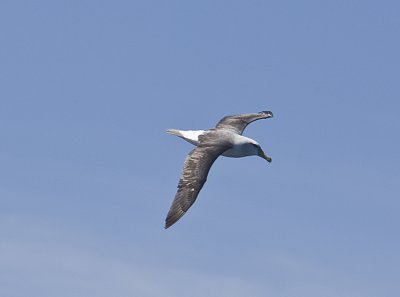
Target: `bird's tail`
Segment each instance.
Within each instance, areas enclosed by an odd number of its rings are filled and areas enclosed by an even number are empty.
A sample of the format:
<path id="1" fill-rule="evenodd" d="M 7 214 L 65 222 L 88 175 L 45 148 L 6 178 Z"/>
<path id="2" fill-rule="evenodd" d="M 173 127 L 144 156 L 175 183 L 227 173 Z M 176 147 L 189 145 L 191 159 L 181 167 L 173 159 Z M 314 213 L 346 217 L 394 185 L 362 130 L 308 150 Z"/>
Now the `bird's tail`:
<path id="1" fill-rule="evenodd" d="M 167 128 L 166 133 L 177 136 L 182 137 L 182 134 L 180 130 L 174 129 L 168 129 Z"/>

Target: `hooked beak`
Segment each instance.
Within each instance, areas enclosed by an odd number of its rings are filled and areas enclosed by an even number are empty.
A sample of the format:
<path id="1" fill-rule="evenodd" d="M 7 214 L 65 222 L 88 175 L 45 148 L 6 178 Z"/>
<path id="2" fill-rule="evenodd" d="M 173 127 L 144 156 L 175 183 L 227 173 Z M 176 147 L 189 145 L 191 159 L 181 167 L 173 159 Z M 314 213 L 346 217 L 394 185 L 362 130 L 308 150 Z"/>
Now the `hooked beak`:
<path id="1" fill-rule="evenodd" d="M 260 148 L 258 154 L 258 156 L 262 157 L 264 159 L 270 163 L 271 161 L 272 163 L 272 158 L 265 154 L 263 150 Z"/>

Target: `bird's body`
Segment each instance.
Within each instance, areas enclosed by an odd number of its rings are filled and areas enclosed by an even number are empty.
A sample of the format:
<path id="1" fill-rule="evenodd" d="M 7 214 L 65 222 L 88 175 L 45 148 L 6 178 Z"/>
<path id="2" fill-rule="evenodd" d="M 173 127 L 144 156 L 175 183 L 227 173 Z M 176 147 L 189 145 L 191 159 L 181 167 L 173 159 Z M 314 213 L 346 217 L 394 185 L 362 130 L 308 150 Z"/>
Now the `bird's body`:
<path id="1" fill-rule="evenodd" d="M 178 186 L 178 191 L 167 215 L 165 228 L 169 227 L 182 217 L 195 201 L 200 191 L 206 180 L 210 168 L 219 155 L 236 158 L 257 155 L 271 162 L 272 159 L 264 153 L 259 144 L 255 140 L 241 135 L 246 126 L 255 120 L 268 118 L 273 116 L 271 111 L 265 111 L 259 113 L 228 116 L 220 120 L 216 127 L 208 130 L 187 130 L 167 129 L 167 133 L 180 137 L 192 144 L 196 146 L 188 155 L 185 161 L 183 171 Z"/>
<path id="2" fill-rule="evenodd" d="M 225 137 L 228 135 L 232 144 L 232 148 L 230 148 L 221 154 L 223 156 L 236 158 L 248 156 L 255 155 L 257 154 L 253 146 L 248 144 L 260 145 L 256 141 L 250 138 L 228 131 L 223 131 Z M 198 145 L 199 141 L 199 136 L 207 132 L 207 130 L 187 130 L 167 129 L 166 132 L 170 134 L 175 135 L 179 137 L 196 146 Z M 216 131 L 216 132 L 218 136 L 218 132 Z"/>

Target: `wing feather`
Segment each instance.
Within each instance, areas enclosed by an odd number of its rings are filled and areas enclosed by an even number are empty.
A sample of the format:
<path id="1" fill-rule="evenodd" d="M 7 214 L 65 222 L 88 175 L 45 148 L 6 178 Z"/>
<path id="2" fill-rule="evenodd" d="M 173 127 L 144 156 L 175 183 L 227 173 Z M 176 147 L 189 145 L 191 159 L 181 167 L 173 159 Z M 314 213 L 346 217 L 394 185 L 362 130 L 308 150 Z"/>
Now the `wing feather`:
<path id="1" fill-rule="evenodd" d="M 273 115 L 271 111 L 261 111 L 263 112 L 248 114 L 243 114 L 237 115 L 227 116 L 221 119 L 216 126 L 215 129 L 222 129 L 229 130 L 233 132 L 241 135 L 248 124 L 260 119 L 264 119 L 272 117 Z"/>
<path id="2" fill-rule="evenodd" d="M 221 154 L 226 150 L 231 147 L 230 141 L 225 141 L 216 145 L 217 133 L 211 133 L 206 137 L 201 137 L 199 145 L 189 153 L 185 160 L 178 186 L 178 190 L 172 203 L 165 222 L 165 228 L 168 228 L 180 219 L 194 203 L 199 193 L 207 179 L 208 173 L 212 165 L 217 158 Z"/>

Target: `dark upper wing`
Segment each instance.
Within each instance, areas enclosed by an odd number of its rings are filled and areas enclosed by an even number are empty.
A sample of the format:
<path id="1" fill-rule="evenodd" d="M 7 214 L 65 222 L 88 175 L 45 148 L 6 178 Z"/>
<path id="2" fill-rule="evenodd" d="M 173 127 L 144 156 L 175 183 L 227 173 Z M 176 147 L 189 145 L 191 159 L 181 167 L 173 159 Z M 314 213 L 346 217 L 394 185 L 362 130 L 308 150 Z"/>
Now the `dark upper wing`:
<path id="1" fill-rule="evenodd" d="M 218 133 L 209 133 L 210 136 L 206 137 L 200 137 L 200 141 L 199 146 L 192 150 L 186 158 L 178 186 L 178 190 L 166 218 L 165 224 L 165 228 L 168 228 L 181 218 L 192 205 L 195 201 L 200 191 L 207 179 L 208 173 L 212 165 L 217 158 L 221 154 L 226 150 L 231 147 L 230 143 L 226 141 L 216 143 Z"/>
<path id="2" fill-rule="evenodd" d="M 262 112 L 250 114 L 243 114 L 237 115 L 227 116 L 221 119 L 216 126 L 215 129 L 222 129 L 229 130 L 233 132 L 238 134 L 242 134 L 247 125 L 254 121 L 261 119 L 264 119 L 272 117 L 273 115 L 271 111 L 262 111 Z"/>

